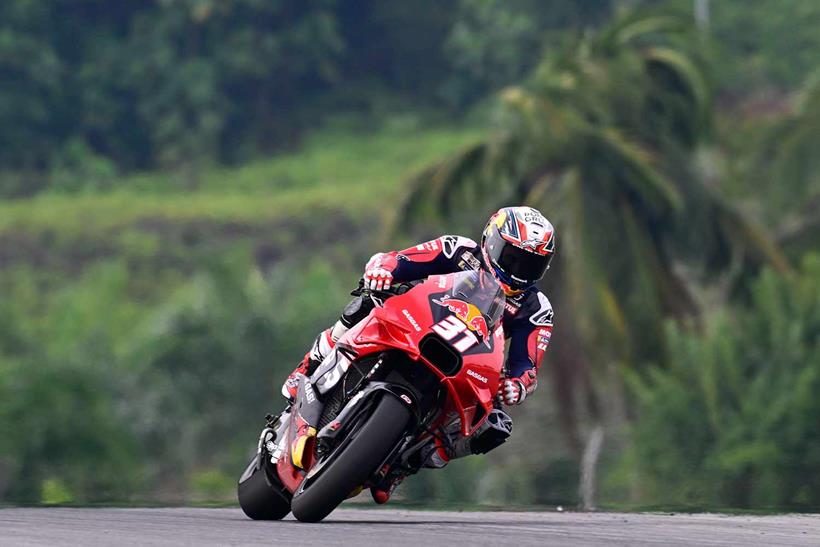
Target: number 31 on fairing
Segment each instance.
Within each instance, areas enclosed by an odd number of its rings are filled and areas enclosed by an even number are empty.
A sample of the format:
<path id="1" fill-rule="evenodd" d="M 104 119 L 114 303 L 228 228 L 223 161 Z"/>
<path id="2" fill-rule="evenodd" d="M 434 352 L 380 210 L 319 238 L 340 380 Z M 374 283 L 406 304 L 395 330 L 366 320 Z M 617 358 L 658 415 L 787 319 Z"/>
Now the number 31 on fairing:
<path id="1" fill-rule="evenodd" d="M 467 325 L 455 316 L 450 315 L 432 327 L 433 330 L 444 339 L 452 344 L 459 352 L 463 353 L 478 343 L 478 339 L 476 335 L 468 329 Z M 454 340 L 461 334 L 461 338 L 454 342 Z"/>

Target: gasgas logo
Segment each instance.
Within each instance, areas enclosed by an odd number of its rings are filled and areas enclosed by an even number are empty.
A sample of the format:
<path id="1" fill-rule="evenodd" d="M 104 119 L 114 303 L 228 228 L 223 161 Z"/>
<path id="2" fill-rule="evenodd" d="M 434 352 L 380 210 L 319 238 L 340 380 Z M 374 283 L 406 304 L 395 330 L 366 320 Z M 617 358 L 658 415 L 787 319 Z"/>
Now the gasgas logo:
<path id="1" fill-rule="evenodd" d="M 467 369 L 467 375 L 468 375 L 486 384 L 489 380 L 484 376 L 476 372 L 471 369 Z"/>
<path id="2" fill-rule="evenodd" d="M 486 342 L 488 340 L 489 332 L 488 326 L 486 320 L 479 309 L 474 305 L 465 301 L 446 295 L 439 300 L 433 299 L 434 303 L 446 308 L 454 314 L 472 331 L 482 340 Z"/>
<path id="3" fill-rule="evenodd" d="M 419 332 L 422 330 L 418 323 L 407 309 L 402 309 L 402 313 L 417 332 Z"/>

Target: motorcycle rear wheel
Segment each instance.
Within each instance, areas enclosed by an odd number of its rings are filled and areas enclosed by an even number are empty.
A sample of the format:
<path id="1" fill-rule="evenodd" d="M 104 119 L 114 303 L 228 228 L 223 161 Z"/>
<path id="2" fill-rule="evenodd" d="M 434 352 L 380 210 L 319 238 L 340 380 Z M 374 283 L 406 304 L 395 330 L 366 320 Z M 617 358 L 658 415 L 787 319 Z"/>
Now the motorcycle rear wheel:
<path id="1" fill-rule="evenodd" d="M 248 517 L 254 520 L 282 520 L 290 511 L 290 500 L 282 491 L 281 486 L 269 478 L 264 468 L 259 468 L 250 477 L 238 485 L 238 500 L 243 511 Z"/>
<path id="2" fill-rule="evenodd" d="M 291 502 L 291 510 L 297 519 L 304 522 L 317 522 L 322 520 L 347 498 L 348 494 L 364 484 L 377 470 L 404 433 L 411 414 L 407 405 L 391 394 L 384 394 L 365 423 L 358 430 L 351 433 L 354 437 L 347 442 L 341 450 L 304 489 L 298 489 Z"/>

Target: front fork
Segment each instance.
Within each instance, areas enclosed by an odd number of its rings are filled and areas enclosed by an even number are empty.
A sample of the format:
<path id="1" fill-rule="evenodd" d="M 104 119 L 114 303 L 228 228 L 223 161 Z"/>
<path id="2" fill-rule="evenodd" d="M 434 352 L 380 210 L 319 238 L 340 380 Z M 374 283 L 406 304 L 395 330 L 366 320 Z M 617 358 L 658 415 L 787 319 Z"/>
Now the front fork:
<path id="1" fill-rule="evenodd" d="M 269 421 L 268 427 L 263 430 L 259 443 L 259 450 L 261 455 L 265 451 L 269 456 L 270 463 L 275 466 L 281 457 L 284 447 L 284 442 L 285 434 L 290 423 L 291 414 L 290 409 L 287 409 L 274 420 L 276 421 Z"/>
<path id="2" fill-rule="evenodd" d="M 289 425 L 290 409 L 286 409 L 276 417 L 269 415 L 266 417 L 267 421 L 267 426 L 261 431 L 257 446 L 257 450 L 255 455 L 251 460 L 242 475 L 240 476 L 239 483 L 243 483 L 255 473 L 268 464 L 275 466 L 281 456 L 283 449 L 283 439 Z"/>

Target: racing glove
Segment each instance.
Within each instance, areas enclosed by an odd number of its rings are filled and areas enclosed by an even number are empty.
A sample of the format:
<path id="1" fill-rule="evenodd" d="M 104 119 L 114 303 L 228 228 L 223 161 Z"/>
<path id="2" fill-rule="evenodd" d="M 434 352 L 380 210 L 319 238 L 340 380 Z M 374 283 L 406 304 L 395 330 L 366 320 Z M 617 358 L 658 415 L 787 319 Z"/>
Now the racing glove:
<path id="1" fill-rule="evenodd" d="M 500 402 L 508 406 L 521 404 L 525 399 L 527 395 L 535 391 L 537 384 L 537 379 L 535 370 L 530 370 L 516 378 L 507 378 L 502 381 L 499 387 L 497 397 Z"/>
<path id="2" fill-rule="evenodd" d="M 376 253 L 367 263 L 363 277 L 366 289 L 375 290 L 386 290 L 390 288 L 393 282 L 393 271 L 397 265 L 397 259 L 390 254 L 382 253 Z"/>

